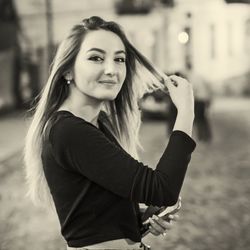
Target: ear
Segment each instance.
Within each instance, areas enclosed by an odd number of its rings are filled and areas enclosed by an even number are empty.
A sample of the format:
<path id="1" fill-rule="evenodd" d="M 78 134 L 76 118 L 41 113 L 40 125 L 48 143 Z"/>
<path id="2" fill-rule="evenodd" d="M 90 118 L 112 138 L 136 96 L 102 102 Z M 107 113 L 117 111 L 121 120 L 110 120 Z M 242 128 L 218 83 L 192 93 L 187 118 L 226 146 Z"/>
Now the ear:
<path id="1" fill-rule="evenodd" d="M 73 75 L 71 71 L 66 72 L 64 75 L 63 75 L 65 79 L 65 80 L 70 81 L 74 80 L 73 79 Z"/>

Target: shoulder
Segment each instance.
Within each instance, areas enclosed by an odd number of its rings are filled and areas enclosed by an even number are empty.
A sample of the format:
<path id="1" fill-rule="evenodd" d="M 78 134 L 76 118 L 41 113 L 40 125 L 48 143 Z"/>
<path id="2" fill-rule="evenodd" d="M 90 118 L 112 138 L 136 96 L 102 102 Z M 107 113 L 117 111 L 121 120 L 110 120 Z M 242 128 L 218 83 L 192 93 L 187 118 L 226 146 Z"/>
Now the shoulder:
<path id="1" fill-rule="evenodd" d="M 50 138 L 52 142 L 56 143 L 67 144 L 76 143 L 88 140 L 91 138 L 93 140 L 96 136 L 100 136 L 100 134 L 101 134 L 95 126 L 81 118 L 75 116 L 71 113 L 66 111 L 59 111 L 54 115 L 52 120 L 51 123 Z"/>
<path id="2" fill-rule="evenodd" d="M 51 128 L 49 137 L 51 145 L 55 151 L 60 154 L 65 153 L 82 157 L 83 154 L 88 156 L 93 154 L 93 152 L 102 153 L 108 150 L 112 150 L 115 148 L 110 145 L 112 144 L 102 131 L 90 123 L 81 118 L 75 116 L 69 112 L 59 112 L 59 114 L 56 114 L 57 116 Z"/>

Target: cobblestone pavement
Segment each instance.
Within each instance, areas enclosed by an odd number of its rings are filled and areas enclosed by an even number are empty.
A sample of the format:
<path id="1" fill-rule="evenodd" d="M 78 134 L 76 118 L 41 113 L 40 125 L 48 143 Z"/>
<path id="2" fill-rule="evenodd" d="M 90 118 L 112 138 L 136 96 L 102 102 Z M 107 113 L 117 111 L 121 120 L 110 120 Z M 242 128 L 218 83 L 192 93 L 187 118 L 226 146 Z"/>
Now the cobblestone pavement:
<path id="1" fill-rule="evenodd" d="M 250 121 L 249 116 L 250 106 L 245 105 L 234 105 L 226 110 L 220 105 L 213 109 L 210 116 L 214 135 L 212 143 L 206 144 L 198 142 L 197 147 L 193 155 L 182 190 L 182 209 L 179 213 L 180 219 L 173 227 L 164 238 L 160 237 L 149 236 L 144 240 L 151 245 L 153 250 L 214 250 L 248 250 L 250 245 L 250 215 L 249 211 L 250 203 L 250 186 L 249 182 L 250 172 Z M 2 160 L 0 166 L 0 250 L 46 250 L 60 250 L 65 249 L 64 242 L 61 238 L 57 220 L 53 212 L 48 213 L 37 207 L 33 206 L 25 196 L 25 190 L 21 148 L 11 156 Z M 163 122 L 148 122 L 143 125 L 141 132 L 142 140 L 145 150 L 142 156 L 144 162 L 154 167 L 162 152 L 167 141 L 166 128 Z M 22 138 L 12 132 L 11 137 L 17 137 L 22 146 Z"/>

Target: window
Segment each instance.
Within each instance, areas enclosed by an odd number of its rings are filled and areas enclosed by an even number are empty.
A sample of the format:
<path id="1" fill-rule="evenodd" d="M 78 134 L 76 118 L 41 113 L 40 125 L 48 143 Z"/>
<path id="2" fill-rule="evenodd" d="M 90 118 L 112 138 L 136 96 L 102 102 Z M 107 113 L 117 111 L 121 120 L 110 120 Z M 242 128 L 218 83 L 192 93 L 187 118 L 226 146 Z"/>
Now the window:
<path id="1" fill-rule="evenodd" d="M 153 1 L 149 0 L 118 0 L 115 5 L 115 7 L 117 14 L 123 15 L 124 14 L 146 14 L 150 12 L 153 7 Z"/>
<path id="2" fill-rule="evenodd" d="M 210 26 L 210 55 L 211 59 L 215 59 L 216 55 L 215 42 L 215 26 L 216 25 L 212 24 Z"/>
<path id="3" fill-rule="evenodd" d="M 250 19 L 248 19 L 247 21 L 246 19 L 245 28 L 245 42 L 244 51 L 245 49 L 244 54 L 246 51 L 246 54 L 250 53 Z"/>
<path id="4" fill-rule="evenodd" d="M 227 50 L 229 56 L 232 56 L 233 54 L 233 41 L 232 28 L 232 24 L 233 23 L 229 22 L 227 24 L 227 48 L 228 52 Z"/>

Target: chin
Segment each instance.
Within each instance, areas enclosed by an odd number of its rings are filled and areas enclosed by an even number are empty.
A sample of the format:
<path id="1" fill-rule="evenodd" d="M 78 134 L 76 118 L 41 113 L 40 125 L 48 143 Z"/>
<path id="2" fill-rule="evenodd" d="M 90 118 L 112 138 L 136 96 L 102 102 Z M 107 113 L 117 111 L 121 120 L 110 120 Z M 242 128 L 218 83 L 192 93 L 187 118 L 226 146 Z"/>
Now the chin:
<path id="1" fill-rule="evenodd" d="M 116 99 L 117 95 L 105 95 L 100 98 L 100 99 L 104 101 L 112 101 Z"/>
<path id="2" fill-rule="evenodd" d="M 97 98 L 100 100 L 105 101 L 114 101 L 112 100 L 116 99 L 117 96 L 119 92 L 115 91 L 103 91 L 101 94 L 100 92 Z"/>

